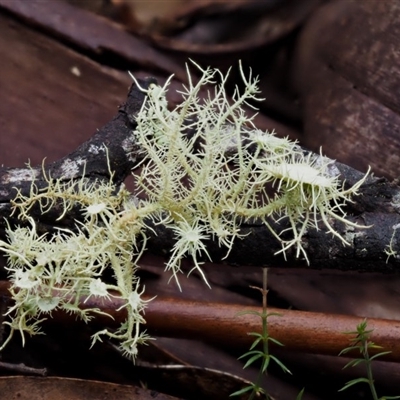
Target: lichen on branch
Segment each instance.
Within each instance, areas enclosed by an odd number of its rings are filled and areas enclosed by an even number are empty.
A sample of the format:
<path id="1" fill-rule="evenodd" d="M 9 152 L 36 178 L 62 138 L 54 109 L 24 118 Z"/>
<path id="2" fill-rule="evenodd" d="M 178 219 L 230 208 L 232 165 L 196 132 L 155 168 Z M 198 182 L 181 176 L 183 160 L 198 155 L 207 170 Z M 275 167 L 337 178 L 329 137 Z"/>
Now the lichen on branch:
<path id="1" fill-rule="evenodd" d="M 281 244 L 283 254 L 291 247 L 297 248 L 297 256 L 307 258 L 307 253 L 301 239 L 309 228 L 317 229 L 322 225 L 346 244 L 346 240 L 332 226 L 330 221 L 337 220 L 349 225 L 358 226 L 348 221 L 343 207 L 359 189 L 365 177 L 346 190 L 330 167 L 332 161 L 324 156 L 307 153 L 295 143 L 256 128 L 243 107 L 259 101 L 258 78 L 246 77 L 240 65 L 244 91 L 236 89 L 232 97 L 228 97 L 225 87 L 229 75 L 210 68 L 203 70 L 198 65 L 202 75 L 197 84 L 193 82 L 188 68 L 188 85 L 181 90 L 182 103 L 170 111 L 166 99 L 169 81 L 162 87 L 152 83 L 144 90 L 146 98 L 138 115 L 132 137 L 141 152 L 141 171 L 134 174 L 136 193 L 129 193 L 124 187 L 116 188 L 112 181 L 88 181 L 84 176 L 78 181 L 47 178 L 47 187 L 40 189 L 33 183 L 28 196 L 19 192 L 13 203 L 13 212 L 25 223 L 21 227 L 9 226 L 7 230 L 8 241 L 0 241 L 0 248 L 8 257 L 8 271 L 12 285 L 11 292 L 15 303 L 7 312 L 11 332 L 5 346 L 15 331 L 31 334 L 40 333 L 40 322 L 55 310 L 75 313 L 87 322 L 100 310 L 82 310 L 76 299 L 80 298 L 117 296 L 124 301 L 127 312 L 127 320 L 115 332 L 106 328 L 93 336 L 94 342 L 104 336 L 118 340 L 123 352 L 135 360 L 138 345 L 148 338 L 139 326 L 145 322 L 143 313 L 146 303 L 141 298 L 144 289 L 136 275 L 138 260 L 145 249 L 150 222 L 163 225 L 175 239 L 166 267 L 178 284 L 182 258 L 190 257 L 196 270 L 207 280 L 201 269 L 202 259 L 209 258 L 207 242 L 214 239 L 229 253 L 236 239 L 242 238 L 241 223 L 255 219 L 262 221 Z M 71 229 L 55 227 L 54 231 L 39 235 L 31 210 L 37 207 L 45 214 L 57 207 L 61 220 L 73 209 L 80 215 Z M 282 219 L 290 222 L 282 232 L 276 229 Z M 205 99 L 200 99 L 200 90 L 213 87 Z M 111 270 L 113 278 L 108 280 L 103 276 L 106 269 Z M 283 239 L 282 233 L 289 230 L 290 239 Z"/>

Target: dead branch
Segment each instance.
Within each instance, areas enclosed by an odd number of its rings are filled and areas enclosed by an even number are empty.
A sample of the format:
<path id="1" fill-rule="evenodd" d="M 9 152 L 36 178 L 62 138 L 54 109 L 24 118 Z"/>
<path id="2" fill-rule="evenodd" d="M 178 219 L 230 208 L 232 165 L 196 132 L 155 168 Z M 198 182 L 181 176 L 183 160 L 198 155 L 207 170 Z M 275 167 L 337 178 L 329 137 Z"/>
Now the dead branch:
<path id="1" fill-rule="evenodd" d="M 372 226 L 368 229 L 349 227 L 337 221 L 332 221 L 332 227 L 351 243 L 345 247 L 342 242 L 328 233 L 324 227 L 318 230 L 311 229 L 303 236 L 303 245 L 307 250 L 311 268 L 328 268 L 359 271 L 391 272 L 400 270 L 400 234 L 396 227 L 400 222 L 400 190 L 398 185 L 383 178 L 369 177 L 362 186 L 360 195 L 355 198 L 353 203 L 347 205 L 348 219 L 361 225 Z M 17 189 L 28 195 L 33 179 L 38 188 L 46 187 L 45 175 L 55 179 L 70 180 L 79 180 L 84 176 L 89 180 L 110 179 L 110 171 L 113 171 L 112 180 L 119 186 L 130 173 L 140 159 L 139 149 L 131 132 L 135 127 L 135 118 L 144 100 L 144 94 L 132 85 L 126 102 L 120 108 L 115 118 L 96 132 L 90 139 L 68 155 L 52 164 L 30 168 L 0 168 L 0 229 L 3 235 L 7 219 L 12 224 L 17 222 L 15 218 L 10 218 L 12 200 L 15 196 Z M 247 236 L 241 240 L 236 240 L 234 247 L 224 262 L 237 265 L 281 266 L 285 261 L 283 257 L 273 255 L 281 249 L 280 244 L 262 223 L 243 223 L 242 230 Z M 170 232 L 159 226 L 154 226 L 154 233 L 150 232 L 148 250 L 158 254 L 166 254 L 173 244 Z M 363 177 L 362 173 L 338 162 L 332 162 L 332 167 L 346 186 L 350 186 Z M 210 254 L 215 262 L 223 260 L 226 252 L 211 240 L 208 244 Z M 51 215 L 36 212 L 33 216 L 44 229 L 51 229 L 52 223 Z M 286 254 L 288 265 L 292 267 L 305 265 L 305 260 L 295 258 L 295 250 L 289 250 Z M 73 224 L 74 215 L 70 215 L 62 221 L 67 226 Z M 149 78 L 141 83 L 143 88 L 156 80 Z M 285 230 L 287 221 L 283 220 L 279 223 L 279 231 Z"/>
<path id="2" fill-rule="evenodd" d="M 162 298 L 156 297 L 147 304 L 145 312 L 146 324 L 146 329 L 150 334 L 159 336 L 200 340 L 230 349 L 234 349 L 242 351 L 250 347 L 255 338 L 247 333 L 260 331 L 260 317 L 253 314 L 242 314 L 247 310 L 262 312 L 262 307 L 197 301 L 173 298 Z M 293 310 L 286 310 L 269 307 L 269 312 L 279 314 L 274 316 L 270 316 L 268 320 L 270 335 L 285 345 L 285 349 L 314 354 L 332 355 L 337 356 L 341 350 L 349 346 L 349 342 L 354 336 L 344 334 L 344 332 L 352 332 L 363 319 L 356 316 L 331 314 Z M 400 327 L 397 321 L 372 318 L 368 318 L 368 328 L 373 330 L 371 340 L 383 348 L 371 349 L 371 355 L 383 350 L 391 352 L 384 356 L 381 360 L 400 362 L 400 349 L 398 345 L 400 334 Z M 90 297 L 89 299 L 81 299 L 80 304 L 83 309 L 97 309 L 113 317 L 102 314 L 98 314 L 92 323 L 104 326 L 119 326 L 126 318 L 126 309 L 123 301 L 117 297 L 103 298 Z M 69 324 L 76 317 L 63 312 L 55 312 L 51 319 L 50 323 L 62 323 Z M 9 297 L 8 282 L 0 281 L 0 296 Z M 346 354 L 346 356 L 359 356 L 358 352 Z"/>

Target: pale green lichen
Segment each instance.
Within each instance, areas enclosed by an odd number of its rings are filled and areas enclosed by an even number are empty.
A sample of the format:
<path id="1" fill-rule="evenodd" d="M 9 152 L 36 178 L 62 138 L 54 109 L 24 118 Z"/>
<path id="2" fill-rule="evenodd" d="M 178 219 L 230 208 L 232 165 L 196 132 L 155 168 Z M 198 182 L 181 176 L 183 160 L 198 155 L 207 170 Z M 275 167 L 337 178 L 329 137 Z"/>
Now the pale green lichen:
<path id="1" fill-rule="evenodd" d="M 399 256 L 394 248 L 395 241 L 395 237 L 398 229 L 400 228 L 400 224 L 396 224 L 392 226 L 393 232 L 390 240 L 389 245 L 387 245 L 384 251 L 387 256 L 386 262 L 387 264 L 390 258 L 390 257 L 399 258 Z"/>
<path id="2" fill-rule="evenodd" d="M 224 89 L 228 76 L 208 67 L 195 85 L 188 70 L 188 86 L 181 90 L 183 102 L 170 112 L 166 99 L 167 83 L 162 87 L 152 84 L 146 91 L 147 97 L 137 117 L 137 127 L 132 135 L 142 151 L 141 173 L 134 175 L 141 201 L 121 187 L 119 191 L 111 182 L 91 182 L 84 178 L 77 182 L 68 182 L 47 178 L 47 189 L 39 189 L 33 184 L 29 196 L 18 194 L 14 202 L 14 211 L 28 226 L 7 229 L 8 241 L 0 241 L 0 249 L 8 255 L 8 269 L 12 285 L 11 291 L 15 304 L 7 312 L 11 333 L 4 346 L 15 331 L 31 334 L 40 333 L 40 321 L 56 309 L 75 313 L 86 321 L 101 310 L 80 308 L 79 299 L 92 297 L 107 298 L 114 296 L 123 299 L 128 319 L 115 331 L 105 329 L 93 335 L 93 343 L 105 336 L 119 341 L 122 352 L 135 359 L 138 345 L 148 337 L 139 328 L 144 322 L 143 313 L 146 303 L 141 296 L 144 290 L 136 276 L 137 262 L 146 246 L 147 221 L 163 224 L 175 239 L 166 267 L 177 281 L 182 259 L 189 255 L 196 270 L 206 279 L 201 269 L 201 259 L 209 257 L 206 240 L 214 239 L 229 252 L 236 238 L 241 238 L 240 224 L 244 221 L 256 218 L 263 222 L 281 244 L 283 254 L 291 247 L 297 248 L 297 256 L 308 257 L 301 240 L 307 229 L 323 226 L 345 243 L 345 239 L 332 228 L 331 221 L 338 220 L 350 225 L 342 206 L 356 193 L 365 178 L 348 189 L 344 189 L 337 176 L 332 176 L 328 166 L 333 162 L 321 155 L 306 154 L 297 144 L 256 128 L 242 107 L 258 100 L 258 80 L 241 74 L 244 86 L 243 94 L 237 88 L 231 102 Z M 57 206 L 60 210 L 60 221 L 70 210 L 79 208 L 84 218 L 71 229 L 61 229 L 39 236 L 30 210 L 38 205 L 43 214 Z M 293 238 L 285 241 L 270 225 L 271 219 L 277 222 L 288 219 Z M 200 92 L 207 84 L 215 89 L 200 101 Z M 105 280 L 102 273 L 110 268 L 115 278 L 112 283 Z"/>

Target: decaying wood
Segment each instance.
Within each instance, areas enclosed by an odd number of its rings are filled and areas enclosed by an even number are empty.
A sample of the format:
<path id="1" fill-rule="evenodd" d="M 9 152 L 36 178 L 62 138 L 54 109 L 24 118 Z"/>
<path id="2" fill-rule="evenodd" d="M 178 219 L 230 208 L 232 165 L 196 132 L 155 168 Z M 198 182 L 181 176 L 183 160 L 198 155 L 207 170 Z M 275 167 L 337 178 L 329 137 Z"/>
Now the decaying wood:
<path id="1" fill-rule="evenodd" d="M 400 188 L 383 178 L 369 177 L 361 188 L 359 196 L 354 198 L 354 202 L 348 205 L 348 219 L 362 225 L 371 226 L 367 229 L 350 227 L 332 220 L 332 227 L 348 240 L 350 246 L 344 246 L 340 240 L 327 233 L 324 227 L 319 230 L 311 229 L 304 235 L 303 244 L 307 250 L 311 267 L 316 268 L 331 268 L 347 270 L 390 272 L 398 270 L 399 259 L 396 255 L 399 250 L 399 242 L 396 225 L 400 223 Z M 135 117 L 144 99 L 144 94 L 133 86 L 126 102 L 120 109 L 116 117 L 97 132 L 93 137 L 67 156 L 45 167 L 46 174 L 55 179 L 80 179 L 84 172 L 89 179 L 110 179 L 110 168 L 114 173 L 113 179 L 117 185 L 123 181 L 139 159 L 138 149 L 131 131 L 135 126 Z M 237 265 L 256 265 L 265 266 L 288 265 L 292 267 L 305 265 L 305 260 L 295 259 L 295 250 L 289 250 L 286 254 L 288 264 L 284 263 L 283 257 L 274 255 L 280 248 L 280 244 L 264 225 L 255 223 L 249 224 L 243 223 L 242 232 L 248 234 L 244 239 L 236 241 L 231 252 L 225 262 Z M 10 201 L 15 197 L 15 187 L 28 195 L 33 178 L 38 188 L 46 186 L 41 165 L 33 168 L 4 168 L 0 169 L 0 214 L 2 227 L 4 228 L 5 218 L 9 217 L 11 208 Z M 167 253 L 174 243 L 169 231 L 163 230 L 162 226 L 155 226 L 155 234 L 150 233 L 149 250 L 158 253 Z M 331 171 L 339 175 L 346 185 L 352 185 L 364 175 L 362 173 L 337 162 L 332 162 Z M 215 262 L 221 261 L 225 255 L 225 251 L 214 242 L 209 241 L 209 253 Z M 51 223 L 51 217 L 37 213 L 34 217 L 40 223 L 45 217 L 47 226 Z M 279 226 L 280 231 L 287 227 L 286 222 L 282 220 Z M 141 84 L 146 87 L 154 79 L 150 78 Z M 388 257 L 387 253 L 390 243 L 393 257 Z M 71 224 L 72 220 L 67 218 L 65 224 Z M 108 150 L 109 164 L 104 145 Z"/>

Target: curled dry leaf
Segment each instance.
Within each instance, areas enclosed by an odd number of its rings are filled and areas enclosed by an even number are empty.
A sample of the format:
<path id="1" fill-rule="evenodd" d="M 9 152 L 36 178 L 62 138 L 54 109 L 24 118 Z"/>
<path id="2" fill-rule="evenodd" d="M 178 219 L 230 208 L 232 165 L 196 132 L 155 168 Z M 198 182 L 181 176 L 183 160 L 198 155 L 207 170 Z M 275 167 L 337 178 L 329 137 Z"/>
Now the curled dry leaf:
<path id="1" fill-rule="evenodd" d="M 74 400 L 93 399 L 100 398 L 110 400 L 118 399 L 119 400 L 150 400 L 156 397 L 160 400 L 172 400 L 177 398 L 142 388 L 125 385 L 95 381 L 53 377 L 42 378 L 28 377 L 19 377 L 0 377 L 0 389 L 1 393 L 7 393 L 7 397 L 11 399 L 15 398 L 35 400 L 68 399 Z"/>
<path id="2" fill-rule="evenodd" d="M 376 175 L 394 178 L 399 175 L 400 151 L 400 99 L 398 95 L 400 88 L 400 54 L 397 50 L 400 45 L 400 3 L 391 1 L 356 1 L 343 0 L 328 3 L 312 16 L 302 33 L 299 44 L 295 73 L 302 100 L 305 133 L 302 142 L 306 147 L 316 150 L 322 146 L 330 156 L 357 169 L 362 169 L 370 165 Z"/>
<path id="3" fill-rule="evenodd" d="M 223 57 L 231 53 L 236 60 L 239 52 L 253 50 L 273 43 L 287 35 L 300 25 L 315 7 L 320 4 L 321 0 L 305 0 L 293 2 L 278 0 L 261 1 L 253 0 L 242 0 L 233 2 L 204 0 L 202 1 L 189 1 L 176 7 L 169 6 L 169 10 L 161 16 L 158 12 L 151 18 L 147 17 L 147 26 L 135 23 L 129 25 L 131 29 L 144 35 L 152 41 L 156 46 L 188 55 L 205 56 L 209 55 Z M 130 8 L 126 8 L 126 13 L 131 13 L 131 17 L 124 16 L 126 20 L 137 21 L 143 11 L 140 7 L 146 2 L 129 2 L 122 0 L 117 1 L 129 4 Z M 176 5 L 180 1 L 175 1 L 172 5 Z M 160 6 L 165 3 L 161 1 Z"/>

